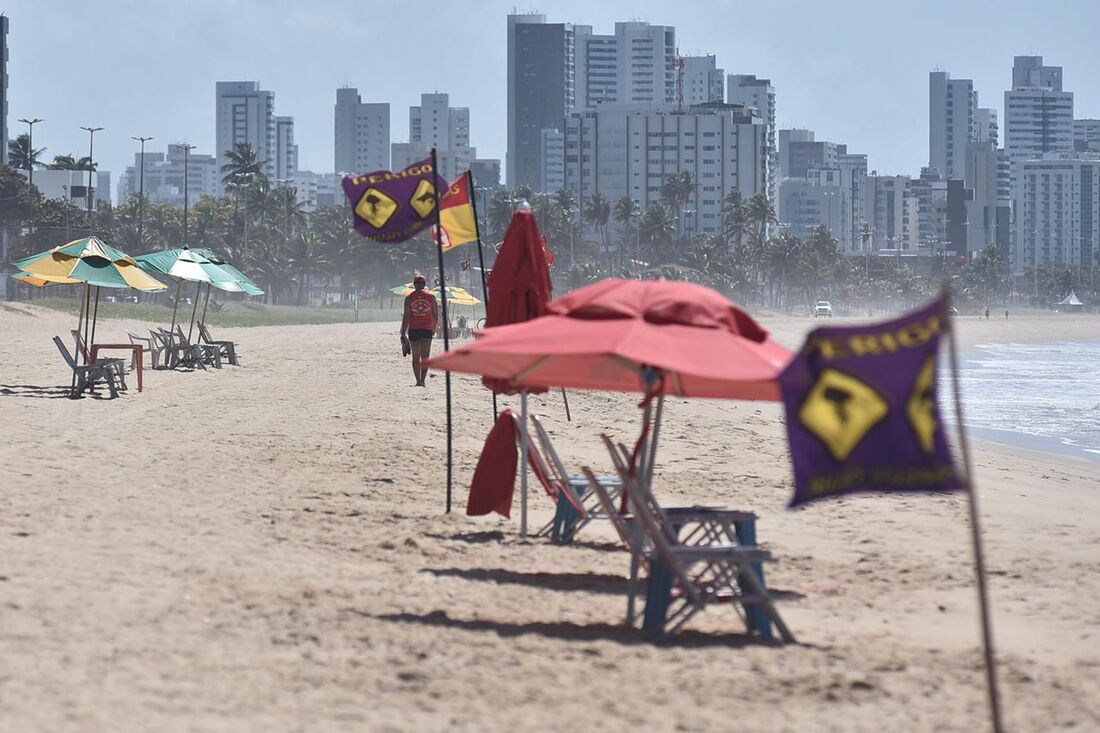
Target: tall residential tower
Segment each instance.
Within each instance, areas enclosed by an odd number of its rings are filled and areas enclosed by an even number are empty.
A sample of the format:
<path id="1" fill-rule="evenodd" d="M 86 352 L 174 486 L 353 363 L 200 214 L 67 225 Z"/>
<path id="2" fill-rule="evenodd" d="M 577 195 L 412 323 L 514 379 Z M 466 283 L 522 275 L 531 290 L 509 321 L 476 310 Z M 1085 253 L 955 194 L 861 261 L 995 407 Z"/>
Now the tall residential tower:
<path id="1" fill-rule="evenodd" d="M 338 173 L 363 173 L 390 169 L 390 103 L 363 103 L 356 88 L 338 88 L 336 94 L 336 102 L 334 111 L 335 131 L 334 170 Z"/>

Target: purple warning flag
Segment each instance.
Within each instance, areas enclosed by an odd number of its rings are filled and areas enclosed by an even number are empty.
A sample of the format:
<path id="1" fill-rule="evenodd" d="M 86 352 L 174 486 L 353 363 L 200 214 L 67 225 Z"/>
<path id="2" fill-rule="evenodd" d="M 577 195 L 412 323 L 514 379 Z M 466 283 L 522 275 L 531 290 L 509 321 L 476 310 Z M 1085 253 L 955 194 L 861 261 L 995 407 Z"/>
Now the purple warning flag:
<path id="1" fill-rule="evenodd" d="M 789 444 L 795 475 L 795 491 L 790 507 L 821 498 L 865 491 L 951 491 L 963 488 L 953 462 L 937 404 L 937 357 L 941 335 L 947 326 L 946 299 L 942 297 L 926 307 L 895 320 L 863 326 L 817 328 L 808 335 L 802 348 L 779 378 L 785 406 Z"/>
<path id="2" fill-rule="evenodd" d="M 407 240 L 432 224 L 437 200 L 432 163 L 430 157 L 397 172 L 383 171 L 344 177 L 342 182 L 345 193 L 353 210 L 354 226 L 358 234 L 381 242 L 396 243 Z M 438 183 L 446 191 L 447 183 L 439 176 Z"/>

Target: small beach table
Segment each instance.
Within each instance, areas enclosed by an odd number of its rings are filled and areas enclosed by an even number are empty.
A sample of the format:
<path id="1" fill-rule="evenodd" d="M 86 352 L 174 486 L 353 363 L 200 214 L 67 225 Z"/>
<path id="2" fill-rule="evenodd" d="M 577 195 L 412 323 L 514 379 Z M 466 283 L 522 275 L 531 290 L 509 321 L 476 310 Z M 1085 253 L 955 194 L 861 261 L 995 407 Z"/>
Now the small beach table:
<path id="1" fill-rule="evenodd" d="M 142 392 L 143 388 L 143 345 L 131 343 L 107 343 L 103 344 L 93 344 L 91 347 L 90 357 L 92 362 L 96 362 L 100 350 L 124 350 L 131 351 L 134 355 L 136 365 L 138 392 Z"/>

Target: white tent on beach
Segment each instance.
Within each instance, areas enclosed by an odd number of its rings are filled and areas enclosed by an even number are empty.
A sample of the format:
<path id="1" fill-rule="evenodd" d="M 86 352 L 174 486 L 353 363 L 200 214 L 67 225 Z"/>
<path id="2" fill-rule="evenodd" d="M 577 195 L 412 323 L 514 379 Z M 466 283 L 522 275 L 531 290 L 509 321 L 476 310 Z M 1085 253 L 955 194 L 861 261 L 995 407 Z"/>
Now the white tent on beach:
<path id="1" fill-rule="evenodd" d="M 1065 298 L 1056 304 L 1057 306 L 1078 309 L 1082 308 L 1084 304 L 1078 297 L 1075 291 L 1071 291 Z"/>

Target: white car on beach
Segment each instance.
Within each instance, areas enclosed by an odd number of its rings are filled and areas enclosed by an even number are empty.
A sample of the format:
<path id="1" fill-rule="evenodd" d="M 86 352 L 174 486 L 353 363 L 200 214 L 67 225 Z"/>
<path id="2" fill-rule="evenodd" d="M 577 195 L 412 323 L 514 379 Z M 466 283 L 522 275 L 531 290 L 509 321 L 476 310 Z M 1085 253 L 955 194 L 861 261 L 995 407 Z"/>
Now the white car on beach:
<path id="1" fill-rule="evenodd" d="M 821 300 L 816 302 L 814 309 L 814 317 L 832 317 L 833 313 L 831 304 L 829 301 Z"/>

